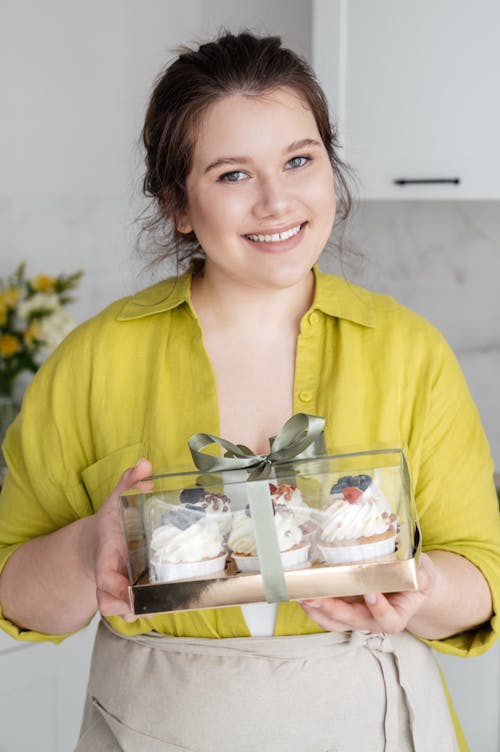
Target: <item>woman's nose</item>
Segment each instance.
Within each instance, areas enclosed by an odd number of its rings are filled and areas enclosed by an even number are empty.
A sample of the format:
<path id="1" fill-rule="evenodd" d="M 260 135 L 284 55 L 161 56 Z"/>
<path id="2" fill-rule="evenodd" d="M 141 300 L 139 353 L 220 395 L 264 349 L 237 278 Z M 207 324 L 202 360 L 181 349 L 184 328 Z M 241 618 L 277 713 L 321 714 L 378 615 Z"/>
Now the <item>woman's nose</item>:
<path id="1" fill-rule="evenodd" d="M 255 217 L 262 218 L 282 215 L 288 211 L 290 204 L 290 197 L 283 180 L 279 177 L 269 177 L 259 180 L 253 209 Z"/>

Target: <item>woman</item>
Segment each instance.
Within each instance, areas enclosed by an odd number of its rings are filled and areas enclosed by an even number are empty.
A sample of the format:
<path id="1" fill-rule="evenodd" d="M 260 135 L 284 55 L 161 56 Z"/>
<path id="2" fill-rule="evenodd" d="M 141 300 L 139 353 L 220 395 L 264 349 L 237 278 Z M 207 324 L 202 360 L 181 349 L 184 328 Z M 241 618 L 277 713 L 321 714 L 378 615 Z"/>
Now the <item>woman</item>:
<path id="1" fill-rule="evenodd" d="M 430 325 L 386 296 L 375 295 L 319 271 L 315 265 L 330 236 L 336 213 L 345 218 L 351 202 L 322 93 L 309 68 L 275 38 L 225 34 L 214 42 L 184 53 L 161 74 L 152 95 L 143 131 L 147 168 L 144 184 L 158 211 L 151 228 L 171 234 L 167 251 L 176 250 L 178 260 L 195 260 L 187 272 L 114 304 L 74 332 L 38 373 L 4 447 L 10 468 L 1 499 L 3 573 L 0 580 L 3 627 L 18 639 L 57 639 L 84 626 L 98 609 L 106 619 L 98 631 L 89 686 L 88 701 L 78 750 L 364 750 L 459 749 L 441 684 L 426 641 L 448 652 L 463 655 L 483 652 L 499 636 L 493 611 L 500 592 L 500 529 L 489 451 L 476 410 L 450 348 Z M 418 591 L 349 599 L 334 598 L 282 604 L 266 629 L 269 610 L 218 609 L 134 619 L 129 610 L 117 497 L 153 472 L 190 465 L 187 438 L 198 431 L 213 433 L 265 453 L 270 437 L 297 411 L 325 417 L 327 447 L 394 441 L 407 443 L 426 554 L 421 556 Z"/>

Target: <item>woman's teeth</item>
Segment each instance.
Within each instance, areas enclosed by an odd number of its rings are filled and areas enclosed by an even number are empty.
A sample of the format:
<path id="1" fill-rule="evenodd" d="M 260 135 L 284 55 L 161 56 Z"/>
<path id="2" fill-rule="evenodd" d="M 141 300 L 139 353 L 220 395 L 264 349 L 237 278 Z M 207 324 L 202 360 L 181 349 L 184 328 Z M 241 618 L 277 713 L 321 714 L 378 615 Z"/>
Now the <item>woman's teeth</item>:
<path id="1" fill-rule="evenodd" d="M 286 231 L 279 233 L 267 234 L 263 235 L 259 234 L 250 234 L 246 236 L 250 239 L 255 242 L 277 242 L 286 240 L 295 235 L 299 232 L 302 226 L 300 223 L 299 225 Z"/>

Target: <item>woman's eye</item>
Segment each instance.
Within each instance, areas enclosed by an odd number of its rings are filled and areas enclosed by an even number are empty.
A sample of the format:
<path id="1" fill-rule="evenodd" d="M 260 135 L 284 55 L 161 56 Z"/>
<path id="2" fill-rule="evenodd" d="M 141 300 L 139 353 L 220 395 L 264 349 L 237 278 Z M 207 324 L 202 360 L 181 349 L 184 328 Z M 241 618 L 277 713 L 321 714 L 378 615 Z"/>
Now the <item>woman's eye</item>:
<path id="1" fill-rule="evenodd" d="M 217 179 L 221 182 L 239 182 L 246 178 L 246 173 L 238 170 L 237 171 L 233 171 L 225 173 Z"/>
<path id="2" fill-rule="evenodd" d="M 310 161 L 310 158 L 305 156 L 297 156 L 290 159 L 287 163 L 287 167 L 292 169 L 304 166 L 306 163 Z"/>

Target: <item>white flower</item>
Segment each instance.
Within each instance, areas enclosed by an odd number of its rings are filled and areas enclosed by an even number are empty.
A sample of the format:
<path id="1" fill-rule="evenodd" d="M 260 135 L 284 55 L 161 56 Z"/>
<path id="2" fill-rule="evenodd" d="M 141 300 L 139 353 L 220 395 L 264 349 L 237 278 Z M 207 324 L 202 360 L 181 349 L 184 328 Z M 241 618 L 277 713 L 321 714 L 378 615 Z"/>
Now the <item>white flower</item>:
<path id="1" fill-rule="evenodd" d="M 56 312 L 62 308 L 58 296 L 54 293 L 36 293 L 36 294 L 20 303 L 18 310 L 18 314 L 20 318 L 28 319 L 34 311 L 42 310 L 45 311 Z"/>
<path id="2" fill-rule="evenodd" d="M 43 342 L 44 357 L 53 351 L 74 327 L 74 321 L 70 315 L 60 306 L 52 314 L 44 317 L 39 320 L 39 337 Z"/>

